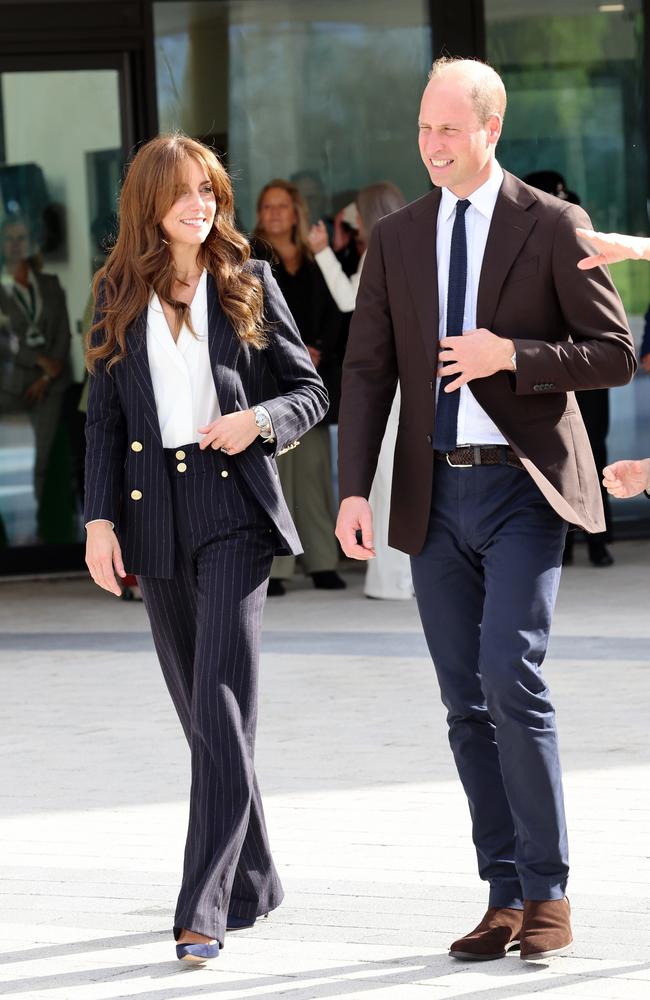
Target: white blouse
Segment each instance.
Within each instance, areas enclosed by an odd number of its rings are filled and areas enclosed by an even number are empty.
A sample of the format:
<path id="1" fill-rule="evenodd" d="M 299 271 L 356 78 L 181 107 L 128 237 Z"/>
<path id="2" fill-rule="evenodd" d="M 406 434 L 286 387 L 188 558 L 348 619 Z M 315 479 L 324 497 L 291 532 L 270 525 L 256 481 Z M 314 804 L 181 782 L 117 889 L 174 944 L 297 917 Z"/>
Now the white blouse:
<path id="1" fill-rule="evenodd" d="M 354 311 L 363 265 L 367 254 L 365 250 L 360 260 L 357 271 L 349 278 L 345 273 L 332 248 L 328 246 L 321 251 L 315 254 L 315 259 L 324 277 L 331 295 L 340 311 L 345 313 Z"/>
<path id="2" fill-rule="evenodd" d="M 148 309 L 146 342 L 154 393 L 162 438 L 163 447 L 172 448 L 198 441 L 204 436 L 197 431 L 219 417 L 220 411 L 209 354 L 208 337 L 207 273 L 204 269 L 189 310 L 195 336 L 184 323 L 175 343 L 157 294 L 152 295 Z"/>

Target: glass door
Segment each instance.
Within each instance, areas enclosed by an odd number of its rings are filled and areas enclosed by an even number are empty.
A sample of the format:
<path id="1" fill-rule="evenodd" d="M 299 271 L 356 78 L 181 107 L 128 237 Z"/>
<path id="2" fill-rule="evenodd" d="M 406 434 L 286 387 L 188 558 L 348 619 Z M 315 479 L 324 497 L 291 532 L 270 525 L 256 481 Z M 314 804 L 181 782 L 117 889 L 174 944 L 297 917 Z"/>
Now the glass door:
<path id="1" fill-rule="evenodd" d="M 118 64 L 64 66 L 29 68 L 24 62 L 0 65 L 0 574 L 81 567 L 83 485 L 85 379 L 82 337 L 90 322 L 90 282 L 110 243 L 116 224 L 116 200 L 124 159 L 121 71 Z"/>

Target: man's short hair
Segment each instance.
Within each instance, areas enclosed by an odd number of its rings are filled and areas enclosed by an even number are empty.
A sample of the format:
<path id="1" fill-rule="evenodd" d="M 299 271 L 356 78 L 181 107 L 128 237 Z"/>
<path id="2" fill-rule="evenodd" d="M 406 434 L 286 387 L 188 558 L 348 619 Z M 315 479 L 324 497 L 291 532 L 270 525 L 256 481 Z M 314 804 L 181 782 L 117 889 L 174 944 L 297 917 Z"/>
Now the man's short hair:
<path id="1" fill-rule="evenodd" d="M 441 77 L 450 70 L 461 70 L 470 86 L 470 96 L 480 123 L 484 125 L 492 114 L 498 114 L 503 119 L 505 113 L 507 100 L 505 86 L 500 76 L 491 66 L 477 59 L 467 59 L 459 57 L 442 56 L 435 60 L 428 77 L 429 81 Z"/>

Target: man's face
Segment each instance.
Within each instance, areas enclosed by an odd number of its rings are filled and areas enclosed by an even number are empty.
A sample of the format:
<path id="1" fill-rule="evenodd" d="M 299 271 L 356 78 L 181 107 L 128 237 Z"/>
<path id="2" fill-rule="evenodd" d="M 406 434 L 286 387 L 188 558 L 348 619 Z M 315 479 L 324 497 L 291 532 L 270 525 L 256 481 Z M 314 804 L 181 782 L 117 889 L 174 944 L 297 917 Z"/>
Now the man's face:
<path id="1" fill-rule="evenodd" d="M 495 114 L 483 125 L 479 120 L 469 92 L 470 85 L 457 75 L 449 73 L 430 81 L 423 94 L 419 117 L 419 144 L 420 154 L 434 185 L 449 188 L 458 198 L 466 198 L 489 178 L 496 145 L 501 131 L 501 118 Z"/>

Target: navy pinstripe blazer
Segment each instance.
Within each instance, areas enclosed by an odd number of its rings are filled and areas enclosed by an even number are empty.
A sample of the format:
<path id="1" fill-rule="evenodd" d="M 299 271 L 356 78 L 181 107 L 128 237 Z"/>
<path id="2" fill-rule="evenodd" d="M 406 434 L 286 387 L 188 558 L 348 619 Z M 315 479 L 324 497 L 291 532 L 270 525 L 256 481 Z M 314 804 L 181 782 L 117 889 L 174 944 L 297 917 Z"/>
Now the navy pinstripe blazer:
<path id="1" fill-rule="evenodd" d="M 127 332 L 127 356 L 108 372 L 104 363 L 98 363 L 90 381 L 86 429 L 85 520 L 106 519 L 114 522 L 127 573 L 171 579 L 174 572 L 174 529 L 170 482 L 165 462 L 146 345 L 146 308 Z M 262 282 L 269 343 L 262 351 L 241 343 L 220 305 L 215 281 L 207 276 L 209 351 L 220 410 L 224 414 L 263 403 L 272 418 L 276 442 L 265 445 L 258 437 L 247 450 L 232 458 L 255 497 L 270 516 L 278 537 L 277 554 L 298 554 L 302 548 L 278 481 L 275 455 L 296 443 L 297 439 L 323 418 L 328 406 L 327 393 L 309 357 L 290 312 L 266 261 L 250 261 L 248 266 Z M 266 400 L 263 395 L 273 381 L 279 394 Z M 130 499 L 133 489 L 143 494 L 140 500 Z M 133 441 L 143 445 L 137 451 L 131 447 Z"/>

